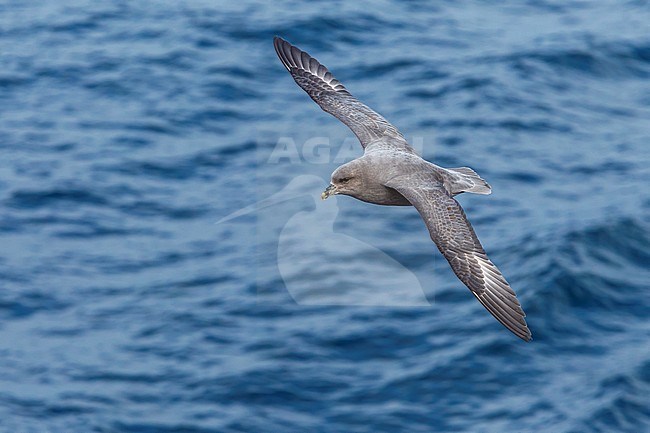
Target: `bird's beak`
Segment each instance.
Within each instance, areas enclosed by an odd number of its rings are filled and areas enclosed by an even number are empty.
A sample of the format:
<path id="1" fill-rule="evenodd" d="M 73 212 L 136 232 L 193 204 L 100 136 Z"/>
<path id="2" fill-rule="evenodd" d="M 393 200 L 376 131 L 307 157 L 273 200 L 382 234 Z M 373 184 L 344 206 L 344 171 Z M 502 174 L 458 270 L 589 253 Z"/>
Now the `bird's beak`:
<path id="1" fill-rule="evenodd" d="M 326 200 L 330 195 L 338 193 L 335 185 L 331 184 L 323 191 L 323 192 L 321 195 L 321 199 L 324 200 Z"/>

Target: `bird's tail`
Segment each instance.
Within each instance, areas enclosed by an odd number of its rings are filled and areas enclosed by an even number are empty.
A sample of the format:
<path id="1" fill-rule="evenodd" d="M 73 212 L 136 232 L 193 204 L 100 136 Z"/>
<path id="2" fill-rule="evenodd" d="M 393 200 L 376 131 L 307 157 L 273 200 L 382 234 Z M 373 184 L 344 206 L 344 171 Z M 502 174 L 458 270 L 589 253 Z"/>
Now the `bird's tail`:
<path id="1" fill-rule="evenodd" d="M 461 167 L 457 168 L 445 169 L 450 172 L 452 191 L 454 195 L 464 192 L 487 195 L 487 194 L 491 194 L 491 186 L 472 169 L 468 167 Z"/>

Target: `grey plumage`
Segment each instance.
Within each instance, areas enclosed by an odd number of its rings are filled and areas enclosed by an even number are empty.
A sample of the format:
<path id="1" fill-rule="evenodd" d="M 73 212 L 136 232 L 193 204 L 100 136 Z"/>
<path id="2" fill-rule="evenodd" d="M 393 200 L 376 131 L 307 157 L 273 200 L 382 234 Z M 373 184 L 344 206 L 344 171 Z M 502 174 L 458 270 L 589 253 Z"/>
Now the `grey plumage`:
<path id="1" fill-rule="evenodd" d="M 403 145 L 409 146 L 401 133 L 383 117 L 353 97 L 341 83 L 330 73 L 328 69 L 308 54 L 280 38 L 275 37 L 273 42 L 279 58 L 297 83 L 323 110 L 333 115 L 349 127 L 357 137 L 364 148 L 370 143 L 375 140 L 389 137 Z"/>
<path id="2" fill-rule="evenodd" d="M 333 194 L 348 195 L 366 202 L 383 205 L 413 205 L 422 217 L 429 231 L 430 236 L 457 276 L 492 315 L 514 334 L 526 341 L 532 338 L 525 320 L 525 315 L 512 289 L 496 266 L 490 261 L 461 206 L 453 197 L 461 193 L 490 194 L 492 188 L 469 167 L 448 169 L 443 168 L 422 159 L 406 141 L 400 132 L 383 117 L 359 101 L 316 59 L 280 38 L 275 37 L 274 44 L 277 54 L 298 85 L 325 111 L 333 115 L 349 127 L 358 138 L 364 150 L 364 155 L 336 169 L 332 175 L 331 184 L 323 194 L 324 199 Z"/>

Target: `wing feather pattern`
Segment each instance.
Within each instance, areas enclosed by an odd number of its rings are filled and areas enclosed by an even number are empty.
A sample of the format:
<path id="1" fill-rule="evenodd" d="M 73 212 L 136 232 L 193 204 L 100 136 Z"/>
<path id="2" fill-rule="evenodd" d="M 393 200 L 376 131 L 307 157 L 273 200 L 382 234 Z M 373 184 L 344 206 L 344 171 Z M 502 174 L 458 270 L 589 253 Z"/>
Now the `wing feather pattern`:
<path id="1" fill-rule="evenodd" d="M 386 185 L 398 191 L 418 210 L 429 231 L 431 238 L 448 261 L 455 274 L 471 291 L 481 304 L 502 324 L 521 339 L 530 341 L 532 336 L 524 318 L 525 314 L 514 292 L 501 273 L 488 257 L 459 203 L 439 184 L 409 176 L 391 180 Z"/>
<path id="2" fill-rule="evenodd" d="M 278 37 L 274 37 L 274 46 L 278 57 L 300 87 L 325 111 L 331 114 L 349 127 L 359 140 L 363 148 L 376 140 L 390 141 L 403 147 L 408 145 L 400 132 L 383 117 L 355 98 L 331 73 L 327 68 L 310 55 Z"/>

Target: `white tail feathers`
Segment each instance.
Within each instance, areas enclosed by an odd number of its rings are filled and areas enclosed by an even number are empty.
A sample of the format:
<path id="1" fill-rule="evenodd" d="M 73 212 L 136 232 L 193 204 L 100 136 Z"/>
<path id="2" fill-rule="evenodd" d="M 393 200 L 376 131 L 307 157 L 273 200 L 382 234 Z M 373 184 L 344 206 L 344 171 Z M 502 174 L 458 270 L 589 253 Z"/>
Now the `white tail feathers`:
<path id="1" fill-rule="evenodd" d="M 455 195 L 464 192 L 487 195 L 487 194 L 491 194 L 491 186 L 472 169 L 468 167 L 460 167 L 458 168 L 454 168 L 446 169 L 451 176 L 450 177 L 451 193 Z"/>

